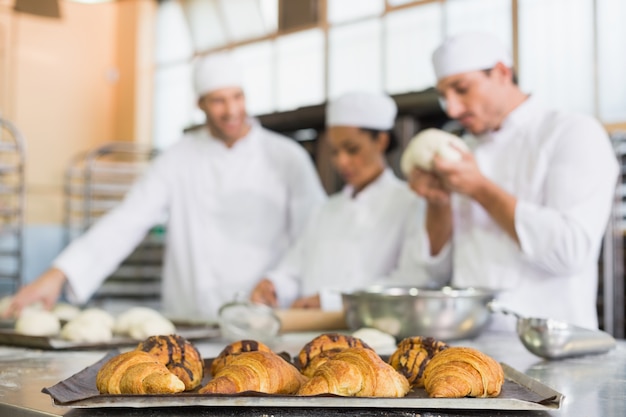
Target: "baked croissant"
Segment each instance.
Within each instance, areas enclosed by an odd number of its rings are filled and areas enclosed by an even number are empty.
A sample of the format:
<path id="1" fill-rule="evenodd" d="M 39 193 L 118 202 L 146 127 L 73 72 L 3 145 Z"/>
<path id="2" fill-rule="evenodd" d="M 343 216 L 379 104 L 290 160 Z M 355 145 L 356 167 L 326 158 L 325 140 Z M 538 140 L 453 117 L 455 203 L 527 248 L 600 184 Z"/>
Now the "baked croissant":
<path id="1" fill-rule="evenodd" d="M 213 379 L 200 389 L 198 393 L 214 393 L 231 394 L 250 391 L 272 394 L 294 394 L 306 379 L 295 367 L 273 352 L 253 351 L 242 353 L 233 357 L 229 363 L 217 372 Z"/>
<path id="2" fill-rule="evenodd" d="M 168 370 L 163 364 L 159 363 L 144 362 L 130 367 L 123 375 L 120 381 L 119 387 L 122 394 L 154 394 L 177 393 L 181 392 L 185 390 L 185 384 L 175 375 Z"/>
<path id="3" fill-rule="evenodd" d="M 418 336 L 403 339 L 389 359 L 389 364 L 400 373 L 407 378 L 412 387 L 424 388 L 423 374 L 426 366 L 433 356 L 448 347 L 446 343 L 437 340 L 431 337 L 424 337 Z"/>
<path id="4" fill-rule="evenodd" d="M 329 393 L 344 396 L 371 397 L 402 397 L 406 395 L 410 388 L 408 380 L 380 358 L 373 350 L 364 348 L 347 348 L 334 356 L 316 370 L 312 378 L 305 383 L 296 395 L 307 396 Z"/>
<path id="5" fill-rule="evenodd" d="M 158 336 L 152 336 L 141 342 L 135 350 L 147 352 L 162 364 L 166 366 L 168 370 L 179 378 L 185 385 L 185 390 L 188 391 L 197 387 L 201 384 L 204 373 L 204 364 L 200 354 L 194 345 L 181 336 L 175 335 L 162 335 Z"/>
<path id="6" fill-rule="evenodd" d="M 430 397 L 444 397 L 448 398 L 471 397 L 495 397 L 499 395 L 504 381 L 504 375 L 501 365 L 491 357 L 473 348 L 459 347 L 450 347 L 434 356 L 426 366 L 424 373 L 424 382 L 426 391 Z"/>
<path id="7" fill-rule="evenodd" d="M 326 333 L 315 338 L 304 346 L 299 353 L 297 358 L 298 364 L 303 374 L 310 377 L 315 373 L 316 369 L 337 354 L 347 348 L 358 347 L 372 350 L 367 344 L 360 339 L 351 336 L 334 333 Z"/>
<path id="8" fill-rule="evenodd" d="M 233 358 L 244 352 L 260 351 L 271 352 L 271 349 L 266 345 L 261 342 L 250 340 L 239 340 L 241 341 L 234 342 L 226 346 L 214 360 L 212 361 L 210 371 L 211 375 L 215 376 L 224 366 L 231 362 Z"/>
<path id="9" fill-rule="evenodd" d="M 115 356 L 103 365 L 96 377 L 96 387 L 101 394 L 119 394 L 172 393 L 182 392 L 185 387 L 184 383 L 177 377 L 168 371 L 166 367 L 151 355 L 141 351 L 131 351 Z"/>

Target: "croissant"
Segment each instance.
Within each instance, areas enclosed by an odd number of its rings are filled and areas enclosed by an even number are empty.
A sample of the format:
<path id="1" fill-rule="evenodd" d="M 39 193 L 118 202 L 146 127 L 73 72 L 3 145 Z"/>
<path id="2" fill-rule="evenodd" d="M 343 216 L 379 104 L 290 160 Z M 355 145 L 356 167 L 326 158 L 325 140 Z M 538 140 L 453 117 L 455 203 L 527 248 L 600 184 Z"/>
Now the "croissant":
<path id="1" fill-rule="evenodd" d="M 424 337 L 418 336 L 403 339 L 398 345 L 397 350 L 389 357 L 389 364 L 400 373 L 407 378 L 412 387 L 424 388 L 423 374 L 426 366 L 433 356 L 448 347 L 446 343 L 437 340 L 431 337 Z"/>
<path id="2" fill-rule="evenodd" d="M 175 375 L 168 370 L 163 364 L 159 363 L 144 362 L 130 367 L 123 375 L 120 381 L 119 387 L 122 394 L 154 394 L 177 393 L 181 392 L 185 390 L 185 384 Z"/>
<path id="3" fill-rule="evenodd" d="M 271 394 L 294 394 L 306 379 L 295 367 L 273 352 L 251 351 L 234 356 L 230 362 L 217 372 L 213 379 L 200 389 L 198 393 L 214 393 L 231 394 L 249 391 L 253 391 Z"/>
<path id="4" fill-rule="evenodd" d="M 491 357 L 473 348 L 457 347 L 450 347 L 434 356 L 426 366 L 424 373 L 424 382 L 426 391 L 430 397 L 444 397 L 448 398 L 471 397 L 495 397 L 499 395 L 504 381 L 504 375 L 501 365 Z"/>
<path id="5" fill-rule="evenodd" d="M 351 336 L 334 333 L 326 333 L 315 338 L 304 346 L 298 354 L 297 362 L 303 374 L 311 378 L 317 368 L 329 360 L 338 353 L 347 348 L 358 347 L 372 350 L 367 344 L 360 339 Z"/>
<path id="6" fill-rule="evenodd" d="M 204 364 L 201 356 L 197 349 L 188 341 L 182 337 L 177 335 L 161 335 L 159 336 L 152 336 L 137 345 L 136 350 L 147 352 L 162 364 L 166 366 L 168 370 L 179 378 L 185 385 L 185 390 L 188 391 L 197 387 L 201 384 L 204 373 Z"/>
<path id="7" fill-rule="evenodd" d="M 101 394 L 131 394 L 154 393 L 176 393 L 184 390 L 184 383 L 174 375 L 170 373 L 164 365 L 160 363 L 150 354 L 140 351 L 131 351 L 115 356 L 103 365 L 96 377 L 96 387 Z M 132 374 L 127 375 L 128 371 Z M 125 383 L 122 385 L 123 378 Z"/>
<path id="8" fill-rule="evenodd" d="M 312 378 L 305 383 L 296 394 L 302 396 L 308 396 L 329 393 L 344 396 L 373 397 L 402 397 L 406 395 L 410 387 L 407 378 L 395 371 L 390 365 L 385 362 L 371 349 L 358 348 L 348 348 L 338 353 L 317 369 Z"/>
<path id="9" fill-rule="evenodd" d="M 271 349 L 266 345 L 261 342 L 250 340 L 239 340 L 241 341 L 234 342 L 226 346 L 216 358 L 212 361 L 210 371 L 211 375 L 215 376 L 223 367 L 232 361 L 232 359 L 241 353 L 246 352 L 258 351 L 271 352 Z"/>

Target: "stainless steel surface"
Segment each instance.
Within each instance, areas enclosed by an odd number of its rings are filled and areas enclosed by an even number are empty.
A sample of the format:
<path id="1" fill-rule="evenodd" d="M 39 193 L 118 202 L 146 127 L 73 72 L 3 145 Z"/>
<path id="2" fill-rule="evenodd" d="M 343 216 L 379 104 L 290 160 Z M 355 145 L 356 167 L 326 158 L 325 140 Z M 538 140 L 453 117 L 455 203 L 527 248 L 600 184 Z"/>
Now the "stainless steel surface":
<path id="1" fill-rule="evenodd" d="M 478 288 L 458 289 L 447 287 L 439 290 L 410 287 L 373 287 L 358 291 L 342 294 L 347 326 L 353 330 L 364 327 L 373 327 L 393 335 L 398 339 L 417 335 L 428 336 L 447 341 L 475 337 L 484 329 L 490 318 L 490 312 L 486 306 L 494 297 L 495 292 Z"/>
<path id="2" fill-rule="evenodd" d="M 541 360 L 527 351 L 519 342 L 515 334 L 493 333 L 483 333 L 478 339 L 457 341 L 451 344 L 475 347 L 565 395 L 565 399 L 559 411 L 515 411 L 429 410 L 409 409 L 385 410 L 358 409 L 359 416 L 420 416 L 429 417 L 484 416 L 517 417 L 529 415 L 534 416 L 588 416 L 623 417 L 626 413 L 626 402 L 623 397 L 626 390 L 626 342 L 618 341 L 615 349 L 605 354 L 552 361 Z M 294 410 L 278 407 L 215 407 L 196 407 L 152 409 L 69 409 L 55 407 L 48 395 L 41 393 L 43 387 L 51 386 L 94 363 L 104 356 L 104 351 L 54 352 L 5 347 L 0 347 L 0 416 L 66 416 L 71 417 L 98 416 L 118 416 L 149 417 L 157 415 L 166 417 L 185 416 L 297 416 L 354 416 L 354 411 L 304 409 Z M 314 334 L 284 334 L 273 347 L 276 351 L 284 350 L 294 355 Z M 225 345 L 224 340 L 196 344 L 204 357 L 216 356 Z"/>
<path id="3" fill-rule="evenodd" d="M 514 316 L 517 320 L 516 327 L 518 336 L 523 345 L 533 354 L 548 359 L 556 359 L 593 354 L 604 353 L 615 347 L 615 339 L 609 334 L 602 331 L 583 328 L 557 320 L 538 318 L 527 318 L 492 301 L 487 307 L 494 313 L 501 313 Z"/>
<path id="4" fill-rule="evenodd" d="M 609 334 L 599 330 L 590 330 L 562 322 L 548 319 L 527 318 L 518 320 L 517 325 L 518 336 L 525 347 L 535 355 L 548 359 L 557 359 L 592 354 L 604 353 L 614 348 L 616 343 L 615 339 Z"/>

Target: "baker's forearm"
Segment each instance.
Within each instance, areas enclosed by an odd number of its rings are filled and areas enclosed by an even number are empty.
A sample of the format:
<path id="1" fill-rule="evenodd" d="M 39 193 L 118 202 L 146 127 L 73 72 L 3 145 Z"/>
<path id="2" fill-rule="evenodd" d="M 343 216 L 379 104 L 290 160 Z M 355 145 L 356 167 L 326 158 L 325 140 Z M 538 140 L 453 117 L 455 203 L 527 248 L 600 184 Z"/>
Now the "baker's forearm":
<path id="1" fill-rule="evenodd" d="M 472 196 L 489 214 L 498 225 L 512 238 L 519 244 L 519 239 L 515 227 L 515 212 L 517 201 L 515 197 L 499 187 L 495 184 L 489 181 L 485 181 Z"/>
<path id="2" fill-rule="evenodd" d="M 451 237 L 452 231 L 452 222 L 451 207 L 449 204 L 445 205 L 441 205 L 429 204 L 427 209 L 426 226 L 430 244 L 430 252 L 431 256 L 437 255 L 442 249 Z"/>

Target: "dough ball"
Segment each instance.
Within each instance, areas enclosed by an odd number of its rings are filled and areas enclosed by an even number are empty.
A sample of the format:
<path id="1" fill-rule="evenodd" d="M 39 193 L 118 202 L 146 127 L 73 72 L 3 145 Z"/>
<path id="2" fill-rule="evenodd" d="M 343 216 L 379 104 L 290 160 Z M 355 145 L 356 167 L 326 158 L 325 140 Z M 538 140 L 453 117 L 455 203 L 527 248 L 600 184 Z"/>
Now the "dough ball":
<path id="1" fill-rule="evenodd" d="M 175 334 L 176 329 L 173 323 L 164 317 L 153 317 L 138 323 L 135 323 L 129 330 L 129 335 L 136 340 L 143 340 L 151 336 Z"/>
<path id="2" fill-rule="evenodd" d="M 90 323 L 85 320 L 74 320 L 67 323 L 61 330 L 60 336 L 64 339 L 70 341 L 84 343 L 105 343 L 112 340 L 112 329 L 98 321 L 99 324 Z"/>
<path id="3" fill-rule="evenodd" d="M 77 307 L 70 304 L 64 303 L 57 303 L 52 310 L 52 313 L 56 315 L 61 321 L 69 322 L 78 316 L 81 312 L 80 308 Z"/>
<path id="4" fill-rule="evenodd" d="M 109 313 L 104 310 L 97 308 L 89 308 L 82 311 L 79 315 L 75 317 L 72 321 L 84 321 L 89 324 L 94 326 L 101 325 L 110 329 L 114 329 L 113 328 L 115 321 L 114 317 Z"/>
<path id="5" fill-rule="evenodd" d="M 60 330 L 60 322 L 56 315 L 46 310 L 33 310 L 22 312 L 15 325 L 15 331 L 21 334 L 33 336 L 54 336 L 58 334 Z"/>
<path id="6" fill-rule="evenodd" d="M 430 128 L 422 131 L 412 138 L 401 158 L 401 168 L 406 177 L 416 167 L 428 171 L 432 170 L 432 166 L 433 160 L 437 155 L 449 161 L 458 161 L 462 158 L 462 154 L 456 148 L 469 152 L 469 148 L 461 139 L 454 135 L 438 129 Z"/>
<path id="7" fill-rule="evenodd" d="M 133 307 L 118 316 L 115 322 L 114 328 L 114 332 L 120 334 L 129 335 L 131 328 L 132 328 L 145 321 L 152 319 L 165 319 L 159 312 L 153 309 L 145 307 Z"/>
<path id="8" fill-rule="evenodd" d="M 376 351 L 379 353 L 384 352 L 391 351 L 395 350 L 396 346 L 396 341 L 394 337 L 389 334 L 373 328 L 361 328 L 353 333 L 353 336 L 362 340 Z"/>

